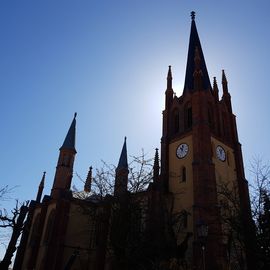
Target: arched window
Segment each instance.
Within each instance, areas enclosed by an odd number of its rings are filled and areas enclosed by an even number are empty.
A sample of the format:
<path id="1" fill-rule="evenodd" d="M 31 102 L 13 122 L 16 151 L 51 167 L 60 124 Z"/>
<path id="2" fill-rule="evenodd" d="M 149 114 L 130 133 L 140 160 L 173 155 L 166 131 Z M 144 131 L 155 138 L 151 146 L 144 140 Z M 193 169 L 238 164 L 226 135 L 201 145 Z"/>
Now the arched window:
<path id="1" fill-rule="evenodd" d="M 193 119 L 192 118 L 192 108 L 190 103 L 188 103 L 187 105 L 186 103 L 185 110 L 185 127 L 186 129 L 190 129 L 192 126 Z"/>
<path id="2" fill-rule="evenodd" d="M 178 133 L 179 131 L 179 126 L 180 122 L 179 111 L 176 109 L 173 114 L 173 131 L 174 133 Z"/>
<path id="3" fill-rule="evenodd" d="M 37 247 L 38 245 L 39 230 L 40 218 L 40 214 L 39 212 L 36 216 L 32 226 L 31 234 L 29 244 L 30 247 Z"/>
<path id="4" fill-rule="evenodd" d="M 44 234 L 44 239 L 43 243 L 47 245 L 51 241 L 52 237 L 53 230 L 55 218 L 55 209 L 52 209 L 50 213 L 48 219 L 46 227 L 45 236 Z"/>
<path id="5" fill-rule="evenodd" d="M 181 176 L 180 181 L 185 182 L 186 182 L 186 167 L 183 166 L 181 169 Z"/>

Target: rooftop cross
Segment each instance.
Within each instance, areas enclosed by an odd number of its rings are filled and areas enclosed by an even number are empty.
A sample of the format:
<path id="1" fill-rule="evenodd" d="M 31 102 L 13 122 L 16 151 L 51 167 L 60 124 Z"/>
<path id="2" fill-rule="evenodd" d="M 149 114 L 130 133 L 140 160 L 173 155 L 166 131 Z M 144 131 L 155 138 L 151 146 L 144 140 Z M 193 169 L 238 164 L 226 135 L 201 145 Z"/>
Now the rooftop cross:
<path id="1" fill-rule="evenodd" d="M 192 11 L 191 14 L 191 19 L 194 20 L 195 20 L 195 13 L 196 15 L 195 11 Z"/>

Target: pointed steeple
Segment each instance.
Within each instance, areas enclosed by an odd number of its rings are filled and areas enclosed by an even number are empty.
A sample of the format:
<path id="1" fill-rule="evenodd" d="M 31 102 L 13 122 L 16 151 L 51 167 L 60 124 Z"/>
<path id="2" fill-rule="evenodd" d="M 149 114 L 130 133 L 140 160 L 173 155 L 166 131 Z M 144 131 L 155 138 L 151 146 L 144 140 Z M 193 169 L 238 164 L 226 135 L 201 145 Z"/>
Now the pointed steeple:
<path id="1" fill-rule="evenodd" d="M 224 69 L 222 71 L 222 82 L 223 90 L 223 94 L 228 93 L 228 84 Z"/>
<path id="2" fill-rule="evenodd" d="M 127 154 L 126 138 L 125 136 L 124 142 L 121 153 L 118 164 L 117 169 L 117 170 L 122 169 L 128 169 Z"/>
<path id="3" fill-rule="evenodd" d="M 216 77 L 213 77 L 213 93 L 216 101 L 220 100 L 219 99 L 219 91 L 216 79 Z"/>
<path id="4" fill-rule="evenodd" d="M 159 168 L 160 170 L 159 163 L 159 159 L 158 148 L 156 148 L 154 161 L 153 172 L 153 179 L 155 183 L 158 180 L 159 176 Z"/>
<path id="5" fill-rule="evenodd" d="M 169 67 L 167 77 L 167 91 L 170 90 L 172 90 L 172 78 L 173 80 L 172 75 L 171 67 L 169 64 Z"/>
<path id="6" fill-rule="evenodd" d="M 222 80 L 223 94 L 222 99 L 225 103 L 229 111 L 229 112 L 233 113 L 232 112 L 231 97 L 229 92 L 228 89 L 228 84 L 227 79 L 225 73 L 224 69 L 223 71 L 222 69 Z"/>
<path id="7" fill-rule="evenodd" d="M 173 80 L 172 75 L 171 66 L 169 66 L 167 77 L 167 86 L 165 94 L 166 95 L 165 104 L 165 108 L 168 109 L 172 103 L 174 95 L 173 89 L 172 86 L 172 78 Z"/>
<path id="8" fill-rule="evenodd" d="M 75 144 L 76 121 L 76 114 L 75 112 L 74 117 L 65 139 L 63 144 L 59 150 L 60 150 L 59 156 L 56 169 L 54 181 L 53 186 L 51 191 L 51 195 L 55 200 L 61 197 L 65 197 L 72 196 L 70 189 L 73 173 L 73 167 L 76 153 Z"/>
<path id="9" fill-rule="evenodd" d="M 128 169 L 127 155 L 126 136 L 124 142 L 122 149 L 118 165 L 116 169 L 115 180 L 114 191 L 114 195 L 118 197 L 123 195 L 127 193 L 128 177 L 129 170 Z"/>
<path id="10" fill-rule="evenodd" d="M 192 22 L 191 20 L 191 29 L 189 43 L 188 55 L 186 68 L 185 81 L 184 88 L 184 92 L 188 90 L 193 90 L 194 88 L 194 76 L 193 76 L 196 69 L 200 68 L 202 75 L 202 86 L 203 90 L 211 89 L 211 85 L 206 65 L 203 53 L 201 46 L 199 37 L 196 26 L 195 19 L 195 13 L 193 10 L 191 13 Z M 198 62 L 194 61 L 195 57 L 200 60 L 199 63 L 199 67 L 197 66 Z M 196 53 L 196 49 L 197 47 L 197 51 Z"/>
<path id="11" fill-rule="evenodd" d="M 89 192 L 91 191 L 92 179 L 92 166 L 90 166 L 89 169 L 86 181 L 85 180 L 84 190 L 85 192 Z"/>
<path id="12" fill-rule="evenodd" d="M 36 199 L 36 203 L 37 202 L 39 203 L 41 199 L 43 190 L 44 189 L 45 177 L 46 172 L 43 172 L 43 175 L 39 185 L 38 191 Z"/>
<path id="13" fill-rule="evenodd" d="M 70 149 L 75 151 L 76 152 L 75 146 L 75 142 L 76 126 L 76 119 L 77 113 L 75 113 L 74 116 L 73 120 L 66 136 L 63 144 L 60 149 Z"/>

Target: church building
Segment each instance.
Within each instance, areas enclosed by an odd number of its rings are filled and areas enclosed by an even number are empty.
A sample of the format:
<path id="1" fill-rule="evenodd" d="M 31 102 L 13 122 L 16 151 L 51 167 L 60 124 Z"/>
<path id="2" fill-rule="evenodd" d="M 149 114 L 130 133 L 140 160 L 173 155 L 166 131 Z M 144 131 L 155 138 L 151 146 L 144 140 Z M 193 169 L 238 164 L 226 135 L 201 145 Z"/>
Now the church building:
<path id="1" fill-rule="evenodd" d="M 173 89 L 173 79 L 171 65 L 168 70 L 163 117 L 160 154 L 156 148 L 153 166 L 153 172 L 146 189 L 135 192 L 128 191 L 129 172 L 126 137 L 123 146 L 115 173 L 114 191 L 110 194 L 97 196 L 92 193 L 91 186 L 93 179 L 91 166 L 88 174 L 83 192 L 72 192 L 71 188 L 75 151 L 76 113 L 59 152 L 54 181 L 50 195 L 42 195 L 45 179 L 45 172 L 40 183 L 36 199 L 31 201 L 27 222 L 21 238 L 14 264 L 14 270 L 76 270 L 83 269 L 87 270 L 166 269 L 204 270 L 247 269 L 255 269 L 252 242 L 253 231 L 248 186 L 244 171 L 241 146 L 237 132 L 236 118 L 233 113 L 228 83 L 224 70 L 221 71 L 222 93 L 219 89 L 216 77 L 210 80 L 195 21 L 195 12 L 191 12 L 191 26 L 183 93 L 178 98 Z"/>

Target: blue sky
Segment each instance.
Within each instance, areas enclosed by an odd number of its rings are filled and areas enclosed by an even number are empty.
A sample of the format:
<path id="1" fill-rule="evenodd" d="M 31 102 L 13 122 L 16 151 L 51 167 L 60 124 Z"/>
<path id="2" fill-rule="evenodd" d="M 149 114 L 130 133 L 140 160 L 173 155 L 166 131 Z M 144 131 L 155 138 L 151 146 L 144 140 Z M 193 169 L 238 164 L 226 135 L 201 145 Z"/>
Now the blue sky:
<path id="1" fill-rule="evenodd" d="M 124 137 L 127 136 L 128 150 L 129 155 L 139 155 L 142 147 L 151 158 L 154 154 L 154 149 L 160 146 L 162 112 L 164 105 L 164 95 L 168 65 L 172 65 L 174 89 L 179 97 L 182 92 L 190 27 L 190 11 L 196 10 L 196 21 L 210 77 L 216 76 L 221 91 L 221 70 L 225 69 L 232 98 L 234 112 L 237 117 L 239 138 L 242 145 L 246 168 L 254 155 L 269 161 L 269 135 L 270 131 L 268 103 L 270 99 L 269 88 L 269 69 L 270 57 L 269 48 L 270 32 L 269 1 L 242 1 L 120 0 L 79 0 L 15 1 L 1 0 L 0 5 L 0 82 L 1 104 L 0 108 L 1 122 L 0 148 L 2 152 L 0 176 L 1 185 L 17 186 L 12 196 L 20 201 L 35 198 L 38 185 L 43 171 L 47 171 L 45 194 L 49 194 L 53 179 L 58 153 L 75 112 L 77 112 L 77 154 L 74 170 L 83 178 L 87 176 L 88 166 L 99 167 L 102 159 L 109 163 L 117 164 Z M 79 187 L 83 186 L 75 176 L 72 182 Z M 6 206 L 11 206 L 15 203 L 11 199 Z"/>

